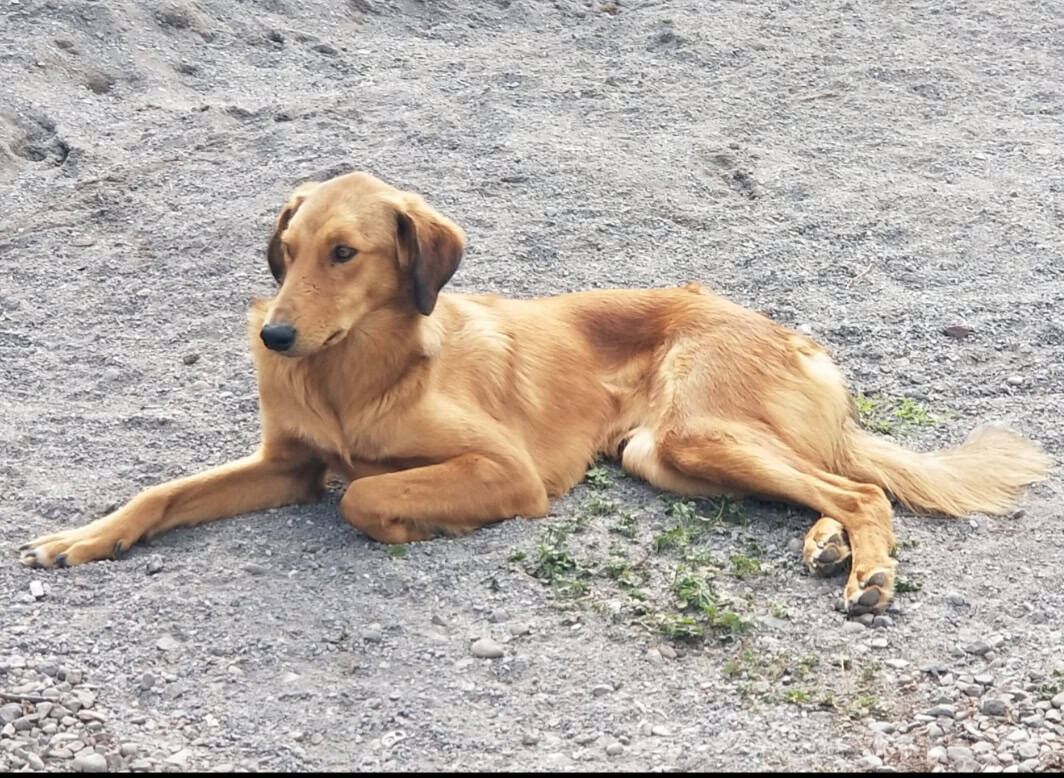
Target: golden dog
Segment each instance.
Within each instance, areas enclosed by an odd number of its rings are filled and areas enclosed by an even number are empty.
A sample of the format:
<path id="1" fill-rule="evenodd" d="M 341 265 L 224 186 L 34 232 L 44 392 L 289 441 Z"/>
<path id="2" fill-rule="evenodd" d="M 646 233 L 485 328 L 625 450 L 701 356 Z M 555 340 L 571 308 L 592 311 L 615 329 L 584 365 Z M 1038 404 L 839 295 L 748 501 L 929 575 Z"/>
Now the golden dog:
<path id="1" fill-rule="evenodd" d="M 1049 460 L 1038 446 L 1001 427 L 980 427 L 959 448 L 919 454 L 860 430 L 844 379 L 821 345 L 692 284 L 675 289 L 595 291 L 531 300 L 440 293 L 464 254 L 464 232 L 421 199 L 361 172 L 298 187 L 281 212 L 266 254 L 280 292 L 250 308 L 250 342 L 258 373 L 262 441 L 252 456 L 144 491 L 118 510 L 83 527 L 39 538 L 21 549 L 26 565 L 76 565 L 123 551 L 140 539 L 177 527 L 317 498 L 328 470 L 351 480 L 340 506 L 345 521 L 381 542 L 400 543 L 466 531 L 513 516 L 543 517 L 549 500 L 576 485 L 597 453 L 619 457 L 623 468 L 658 487 L 691 496 L 755 493 L 809 506 L 822 514 L 806 535 L 803 560 L 813 572 L 830 572 L 851 561 L 844 597 L 851 614 L 884 609 L 894 589 L 892 508 L 885 491 L 912 509 L 951 515 L 1010 511 L 1024 486 L 1044 477 Z"/>

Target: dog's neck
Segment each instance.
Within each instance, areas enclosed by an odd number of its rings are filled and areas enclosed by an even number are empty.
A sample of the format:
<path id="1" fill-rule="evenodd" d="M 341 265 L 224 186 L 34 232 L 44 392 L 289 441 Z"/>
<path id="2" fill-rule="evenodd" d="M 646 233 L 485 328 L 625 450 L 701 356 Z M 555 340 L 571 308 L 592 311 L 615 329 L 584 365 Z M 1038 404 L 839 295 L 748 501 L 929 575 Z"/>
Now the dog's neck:
<path id="1" fill-rule="evenodd" d="M 380 405 L 391 406 L 404 395 L 411 381 L 418 382 L 431 359 L 439 353 L 442 341 L 442 327 L 434 317 L 382 308 L 369 314 L 340 341 L 327 350 L 301 360 L 306 378 L 318 384 L 316 388 L 331 406 L 352 408 Z"/>

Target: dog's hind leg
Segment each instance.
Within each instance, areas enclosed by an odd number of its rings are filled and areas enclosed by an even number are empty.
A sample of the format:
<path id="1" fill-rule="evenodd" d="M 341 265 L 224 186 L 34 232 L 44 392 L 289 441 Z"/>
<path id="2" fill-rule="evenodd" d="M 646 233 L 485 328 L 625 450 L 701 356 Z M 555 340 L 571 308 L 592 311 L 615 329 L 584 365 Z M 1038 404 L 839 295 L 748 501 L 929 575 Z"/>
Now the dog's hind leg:
<path id="1" fill-rule="evenodd" d="M 290 450 L 272 451 L 264 448 L 250 456 L 193 476 L 158 485 L 145 491 L 117 510 L 84 526 L 38 538 L 20 549 L 23 565 L 48 567 L 74 565 L 113 556 L 127 549 L 143 537 L 150 537 L 178 526 L 195 524 L 315 498 L 320 493 L 325 467 L 324 463 L 305 457 L 293 457 Z"/>
<path id="2" fill-rule="evenodd" d="M 827 472 L 803 460 L 764 428 L 744 425 L 740 423 L 704 419 L 679 429 L 667 429 L 654 436 L 654 453 L 666 479 L 650 479 L 655 485 L 672 489 L 676 478 L 689 485 L 692 479 L 705 483 L 704 494 L 732 493 L 766 495 L 805 505 L 821 512 L 824 516 L 822 530 L 834 527 L 827 519 L 835 520 L 845 531 L 852 553 L 852 565 L 845 592 L 847 610 L 853 614 L 884 609 L 892 596 L 895 562 L 889 555 L 894 543 L 891 506 L 882 490 L 877 486 L 855 482 Z"/>

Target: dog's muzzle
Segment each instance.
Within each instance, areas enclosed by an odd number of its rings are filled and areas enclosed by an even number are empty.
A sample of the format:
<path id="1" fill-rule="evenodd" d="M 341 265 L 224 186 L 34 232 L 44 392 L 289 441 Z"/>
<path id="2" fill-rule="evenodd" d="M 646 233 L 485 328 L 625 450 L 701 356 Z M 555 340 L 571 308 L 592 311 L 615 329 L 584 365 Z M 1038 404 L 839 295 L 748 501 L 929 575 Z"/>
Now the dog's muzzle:
<path id="1" fill-rule="evenodd" d="M 296 330 L 292 327 L 286 324 L 268 324 L 263 326 L 260 332 L 260 336 L 263 342 L 269 349 L 280 352 L 288 350 L 293 344 L 296 338 Z"/>

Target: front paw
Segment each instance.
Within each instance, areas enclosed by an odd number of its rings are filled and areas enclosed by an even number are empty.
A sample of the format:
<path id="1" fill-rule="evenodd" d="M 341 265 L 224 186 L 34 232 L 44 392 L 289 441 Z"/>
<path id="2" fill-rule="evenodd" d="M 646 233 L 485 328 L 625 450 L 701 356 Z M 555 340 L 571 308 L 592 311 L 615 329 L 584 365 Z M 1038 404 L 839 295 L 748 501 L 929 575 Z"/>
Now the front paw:
<path id="1" fill-rule="evenodd" d="M 120 537 L 115 537 L 113 532 L 98 522 L 93 522 L 86 526 L 37 538 L 19 549 L 21 563 L 26 566 L 51 568 L 73 566 L 100 559 L 116 557 L 129 547 L 130 543 Z"/>

